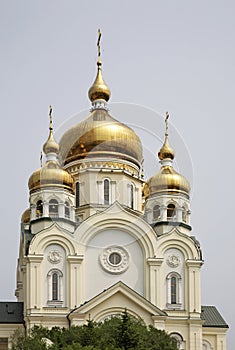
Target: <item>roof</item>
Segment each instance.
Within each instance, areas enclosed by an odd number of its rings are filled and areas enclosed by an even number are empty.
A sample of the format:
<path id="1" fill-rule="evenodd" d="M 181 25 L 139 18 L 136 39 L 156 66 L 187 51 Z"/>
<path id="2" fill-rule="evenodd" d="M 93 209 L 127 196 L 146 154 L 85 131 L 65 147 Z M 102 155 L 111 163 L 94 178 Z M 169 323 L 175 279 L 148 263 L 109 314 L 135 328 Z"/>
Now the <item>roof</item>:
<path id="1" fill-rule="evenodd" d="M 213 327 L 224 328 L 228 328 L 228 326 L 224 319 L 222 317 L 219 312 L 215 306 L 202 306 L 201 311 L 201 317 L 204 322 L 203 325 L 203 327 Z"/>
<path id="2" fill-rule="evenodd" d="M 24 323 L 23 312 L 23 303 L 21 302 L 0 302 L 0 324 L 22 324 Z"/>

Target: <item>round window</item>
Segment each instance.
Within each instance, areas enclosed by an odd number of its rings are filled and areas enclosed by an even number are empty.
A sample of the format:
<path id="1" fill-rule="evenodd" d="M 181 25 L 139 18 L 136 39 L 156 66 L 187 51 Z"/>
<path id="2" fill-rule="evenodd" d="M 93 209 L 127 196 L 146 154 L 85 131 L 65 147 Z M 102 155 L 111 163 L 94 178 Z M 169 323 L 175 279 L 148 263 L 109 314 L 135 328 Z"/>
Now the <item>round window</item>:
<path id="1" fill-rule="evenodd" d="M 109 256 L 109 262 L 114 265 L 119 265 L 121 261 L 121 255 L 119 253 L 115 252 L 113 254 L 112 252 Z"/>
<path id="2" fill-rule="evenodd" d="M 112 247 L 114 246 L 104 249 L 103 251 L 100 255 L 100 261 L 102 268 L 108 272 L 116 274 L 123 273 L 128 268 L 129 264 L 129 256 L 127 252 L 124 248 L 120 247 Z"/>

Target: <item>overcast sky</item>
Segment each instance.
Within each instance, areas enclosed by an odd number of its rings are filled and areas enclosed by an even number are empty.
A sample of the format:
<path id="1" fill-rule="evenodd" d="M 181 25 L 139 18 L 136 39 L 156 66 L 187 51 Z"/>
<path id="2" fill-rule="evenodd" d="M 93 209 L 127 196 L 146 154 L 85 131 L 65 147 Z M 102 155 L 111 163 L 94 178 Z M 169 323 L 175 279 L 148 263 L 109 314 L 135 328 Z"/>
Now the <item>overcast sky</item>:
<path id="1" fill-rule="evenodd" d="M 28 206 L 28 195 L 27 182 L 30 175 L 38 168 L 41 148 L 48 135 L 48 105 L 53 104 L 55 129 L 59 129 L 70 120 L 77 122 L 80 116 L 79 112 L 90 108 L 87 92 L 94 79 L 96 71 L 96 52 L 97 29 L 102 29 L 102 56 L 104 77 L 112 92 L 110 112 L 121 121 L 133 125 L 142 138 L 146 156 L 146 176 L 152 175 L 153 168 L 159 169 L 156 156 L 163 131 L 163 117 L 166 111 L 170 111 L 171 119 L 170 130 L 179 171 L 188 177 L 192 184 L 191 220 L 193 228 L 193 234 L 200 241 L 205 262 L 202 271 L 202 304 L 216 306 L 230 326 L 228 350 L 232 350 L 232 340 L 235 336 L 234 290 L 234 253 L 235 233 L 233 213 L 234 189 L 234 125 L 235 59 L 235 1 L 198 0 L 130 1 L 27 0 L 0 0 L 0 34 L 1 56 L 0 74 L 1 156 L 1 181 L 2 185 L 0 265 L 1 283 L 0 300 L 14 300 L 16 262 L 20 235 L 20 216 Z M 149 135 L 154 135 L 151 141 Z"/>

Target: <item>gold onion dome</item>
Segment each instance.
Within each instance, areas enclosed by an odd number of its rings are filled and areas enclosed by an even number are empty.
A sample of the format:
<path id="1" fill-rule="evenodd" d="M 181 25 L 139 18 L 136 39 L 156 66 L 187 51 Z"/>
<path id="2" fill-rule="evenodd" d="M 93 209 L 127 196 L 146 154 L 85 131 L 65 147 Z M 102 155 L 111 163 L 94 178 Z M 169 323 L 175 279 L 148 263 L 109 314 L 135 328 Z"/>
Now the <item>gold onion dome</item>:
<path id="1" fill-rule="evenodd" d="M 69 163 L 79 161 L 86 158 L 104 158 L 121 159 L 133 162 L 140 167 L 143 157 L 142 143 L 136 133 L 132 129 L 118 121 L 109 114 L 105 103 L 109 100 L 111 94 L 109 89 L 103 79 L 101 70 L 100 51 L 100 41 L 101 35 L 99 30 L 98 44 L 98 60 L 97 62 L 98 70 L 96 78 L 88 93 L 92 104 L 91 114 L 85 119 L 68 130 L 62 137 L 60 141 L 60 157 L 61 163 L 65 165 Z"/>
<path id="2" fill-rule="evenodd" d="M 102 75 L 101 65 L 102 65 L 101 61 L 98 61 L 97 64 L 98 68 L 97 75 L 93 84 L 90 88 L 88 94 L 89 98 L 91 101 L 92 102 L 96 100 L 102 99 L 106 101 L 107 103 L 110 98 L 111 94 L 111 93 L 107 85 L 104 81 Z"/>
<path id="3" fill-rule="evenodd" d="M 21 217 L 21 222 L 27 224 L 25 223 L 29 223 L 30 221 L 30 208 L 26 209 L 23 213 Z"/>
<path id="4" fill-rule="evenodd" d="M 43 167 L 41 163 L 41 168 L 34 172 L 30 177 L 28 183 L 29 190 L 32 192 L 41 188 L 52 187 L 61 187 L 70 191 L 73 192 L 74 184 L 74 180 L 71 174 L 70 174 L 62 168 L 58 162 L 57 156 L 59 151 L 59 146 L 54 139 L 53 132 L 51 114 L 52 110 L 50 107 L 50 126 L 49 130 L 50 130 L 48 139 L 43 148 L 44 152 L 47 157 L 46 163 Z"/>
<path id="5" fill-rule="evenodd" d="M 167 112 L 166 117 L 166 127 L 165 140 L 163 145 L 158 154 L 162 166 L 159 172 L 150 178 L 146 183 L 144 187 L 144 194 L 146 198 L 157 193 L 180 193 L 185 194 L 188 198 L 190 191 L 190 185 L 188 181 L 184 176 L 180 174 L 174 169 L 172 165 L 172 161 L 174 158 L 174 149 L 170 146 L 168 138 L 168 121 L 169 115 Z"/>

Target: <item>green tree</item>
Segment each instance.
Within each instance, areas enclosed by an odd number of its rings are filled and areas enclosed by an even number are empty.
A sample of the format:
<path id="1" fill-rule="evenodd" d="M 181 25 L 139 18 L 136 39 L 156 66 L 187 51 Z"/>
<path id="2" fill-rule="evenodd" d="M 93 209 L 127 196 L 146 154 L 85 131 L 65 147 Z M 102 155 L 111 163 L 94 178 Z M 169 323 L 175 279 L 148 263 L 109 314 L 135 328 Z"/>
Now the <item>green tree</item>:
<path id="1" fill-rule="evenodd" d="M 157 329 L 151 326 L 146 326 L 139 320 L 129 315 L 126 310 L 120 316 L 116 316 L 99 323 L 96 323 L 91 320 L 87 321 L 87 325 L 72 327 L 68 329 L 55 327 L 49 330 L 43 327 L 34 327 L 27 336 L 18 331 L 12 336 L 12 349 L 15 350 L 176 350 L 177 348 L 173 341 L 166 332 Z"/>

